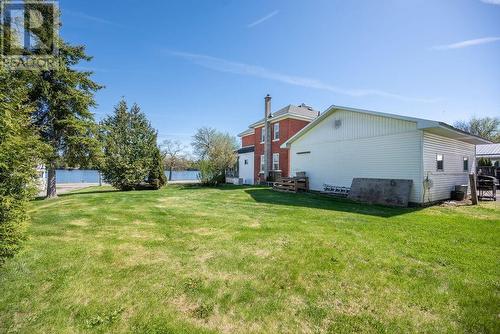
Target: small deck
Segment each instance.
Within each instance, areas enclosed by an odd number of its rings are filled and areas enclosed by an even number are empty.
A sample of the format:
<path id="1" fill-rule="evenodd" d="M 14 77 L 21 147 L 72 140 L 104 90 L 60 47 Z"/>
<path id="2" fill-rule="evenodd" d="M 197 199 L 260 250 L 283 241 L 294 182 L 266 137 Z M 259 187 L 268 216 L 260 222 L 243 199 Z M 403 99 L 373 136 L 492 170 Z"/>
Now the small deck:
<path id="1" fill-rule="evenodd" d="M 300 191 L 309 191 L 309 182 L 307 177 L 289 177 L 287 178 L 283 177 L 278 181 L 273 183 L 273 190 L 277 191 L 284 192 L 296 193 Z"/>

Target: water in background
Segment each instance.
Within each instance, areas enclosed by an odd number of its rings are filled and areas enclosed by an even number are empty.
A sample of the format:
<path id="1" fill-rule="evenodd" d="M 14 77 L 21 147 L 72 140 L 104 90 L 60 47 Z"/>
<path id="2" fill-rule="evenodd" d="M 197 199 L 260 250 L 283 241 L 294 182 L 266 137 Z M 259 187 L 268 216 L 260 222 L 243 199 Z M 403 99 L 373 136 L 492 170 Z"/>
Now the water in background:
<path id="1" fill-rule="evenodd" d="M 99 183 L 99 172 L 96 170 L 56 170 L 56 183 L 60 184 L 63 183 Z"/>
<path id="2" fill-rule="evenodd" d="M 172 171 L 172 181 L 194 181 L 199 180 L 199 176 L 200 172 L 198 171 Z M 166 171 L 165 174 L 168 180 L 169 173 L 170 172 Z"/>
<path id="3" fill-rule="evenodd" d="M 56 179 L 58 184 L 69 183 L 99 183 L 99 171 L 95 170 L 56 170 Z M 195 181 L 199 179 L 199 171 L 172 171 L 172 181 Z M 170 172 L 166 171 L 165 174 L 168 179 L 169 173 Z"/>

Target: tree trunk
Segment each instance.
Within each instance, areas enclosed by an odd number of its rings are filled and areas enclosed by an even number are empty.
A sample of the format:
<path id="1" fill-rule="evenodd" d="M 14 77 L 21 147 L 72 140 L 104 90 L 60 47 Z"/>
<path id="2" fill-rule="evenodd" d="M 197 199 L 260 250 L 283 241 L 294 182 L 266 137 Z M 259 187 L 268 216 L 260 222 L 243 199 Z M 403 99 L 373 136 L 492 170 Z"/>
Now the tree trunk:
<path id="1" fill-rule="evenodd" d="M 53 198 L 57 197 L 56 184 L 56 171 L 53 167 L 49 167 L 48 170 L 47 190 L 47 197 L 45 198 Z"/>
<path id="2" fill-rule="evenodd" d="M 172 169 L 174 168 L 170 167 L 169 172 L 169 179 L 167 180 L 171 181 L 172 179 Z"/>

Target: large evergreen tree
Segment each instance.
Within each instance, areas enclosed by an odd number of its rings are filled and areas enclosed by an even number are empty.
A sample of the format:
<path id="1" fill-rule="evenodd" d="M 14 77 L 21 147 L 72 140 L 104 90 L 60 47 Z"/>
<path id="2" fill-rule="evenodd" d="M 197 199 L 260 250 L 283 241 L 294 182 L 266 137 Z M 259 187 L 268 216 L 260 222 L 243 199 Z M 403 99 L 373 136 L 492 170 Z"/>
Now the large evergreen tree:
<path id="1" fill-rule="evenodd" d="M 115 108 L 115 114 L 108 117 L 101 122 L 101 133 L 104 156 L 101 170 L 104 176 L 105 180 L 120 190 L 130 190 L 139 188 L 146 180 L 155 188 L 161 187 L 165 182 L 162 159 L 157 143 L 157 135 L 155 129 L 153 129 L 144 114 L 135 103 L 129 111 L 126 101 L 122 100 Z"/>
<path id="2" fill-rule="evenodd" d="M 33 116 L 34 124 L 38 127 L 40 134 L 44 141 L 50 145 L 52 149 L 46 160 L 47 161 L 48 177 L 47 197 L 57 197 L 55 169 L 58 161 L 62 159 L 69 165 L 77 167 L 84 167 L 89 164 L 98 156 L 99 148 L 99 143 L 96 137 L 97 130 L 93 115 L 89 108 L 96 106 L 93 93 L 102 87 L 91 80 L 91 72 L 77 71 L 72 68 L 82 60 L 89 61 L 92 57 L 86 56 L 83 46 L 72 46 L 60 40 L 61 46 L 59 56 L 60 68 L 56 70 L 42 71 L 26 71 L 22 74 L 30 88 L 29 97 L 36 107 Z"/>
<path id="3" fill-rule="evenodd" d="M 41 156 L 46 148 L 39 139 L 37 129 L 32 125 L 30 117 L 32 110 L 28 102 L 27 90 L 20 81 L 14 78 L 10 73 L 0 70 L 0 264 L 7 257 L 12 256 L 16 251 L 23 236 L 23 230 L 28 218 L 26 207 L 27 203 L 37 192 L 36 177 L 36 166 L 42 162 Z"/>
<path id="4" fill-rule="evenodd" d="M 58 52 L 55 56 L 59 67 L 52 69 L 40 69 L 20 70 L 15 73 L 21 84 L 28 88 L 28 99 L 35 108 L 32 116 L 32 120 L 39 130 L 40 136 L 44 142 L 50 145 L 51 149 L 45 160 L 48 168 L 47 197 L 57 197 L 55 166 L 62 161 L 67 165 L 75 167 L 84 167 L 94 161 L 99 153 L 99 143 L 96 137 L 97 130 L 93 115 L 89 108 L 95 107 L 94 93 L 102 87 L 91 79 L 92 72 L 75 70 L 75 66 L 82 61 L 90 61 L 92 58 L 86 54 L 84 46 L 73 46 L 58 37 L 53 41 L 57 46 Z M 26 9 L 37 9 L 44 18 L 43 22 L 52 22 L 53 12 L 44 7 L 33 3 L 26 3 Z M 46 25 L 30 32 L 43 41 L 47 40 L 52 25 Z M 43 54 L 48 51 L 42 48 L 29 51 L 31 56 L 35 56 L 39 53 Z"/>

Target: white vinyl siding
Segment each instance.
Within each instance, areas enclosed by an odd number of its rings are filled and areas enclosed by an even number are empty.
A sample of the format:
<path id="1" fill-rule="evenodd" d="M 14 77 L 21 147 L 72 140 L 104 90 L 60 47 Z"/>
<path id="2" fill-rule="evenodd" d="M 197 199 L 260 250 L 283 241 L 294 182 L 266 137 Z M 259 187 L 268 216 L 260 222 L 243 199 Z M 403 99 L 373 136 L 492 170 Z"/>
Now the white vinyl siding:
<path id="1" fill-rule="evenodd" d="M 424 202 L 431 202 L 450 198 L 450 192 L 454 189 L 455 185 L 468 184 L 468 171 L 475 170 L 474 162 L 475 160 L 475 145 L 441 136 L 424 131 L 423 152 L 423 178 L 427 177 L 431 180 L 432 186 L 425 194 Z M 436 154 L 442 154 L 444 158 L 442 171 L 436 171 Z M 464 157 L 468 158 L 468 170 L 464 169 Z"/>
<path id="2" fill-rule="evenodd" d="M 239 178 L 243 179 L 243 184 L 254 184 L 254 152 L 248 152 L 250 153 L 245 153 L 239 154 Z"/>
<path id="3" fill-rule="evenodd" d="M 417 127 L 416 123 L 408 121 L 385 117 L 348 111 L 340 110 L 335 112 L 318 124 L 310 131 L 304 134 L 299 140 L 304 144 L 313 144 L 317 142 L 329 141 L 330 142 L 354 139 L 368 138 L 407 132 L 416 131 Z M 335 127 L 335 121 L 340 121 L 341 126 Z M 314 133 L 311 137 L 310 133 Z"/>
<path id="4" fill-rule="evenodd" d="M 421 170 L 422 162 L 422 131 L 416 129 L 416 123 L 407 121 L 347 111 L 339 111 L 332 114 L 310 131 L 305 134 L 291 145 L 290 156 L 292 175 L 297 172 L 305 171 L 310 180 L 310 189 L 322 191 L 324 184 L 350 187 L 354 177 L 398 179 L 413 179 L 413 184 L 410 197 L 410 202 L 421 202 L 422 176 Z M 311 152 L 307 154 L 296 154 L 301 152 Z M 340 124 L 334 124 L 340 119 Z"/>

